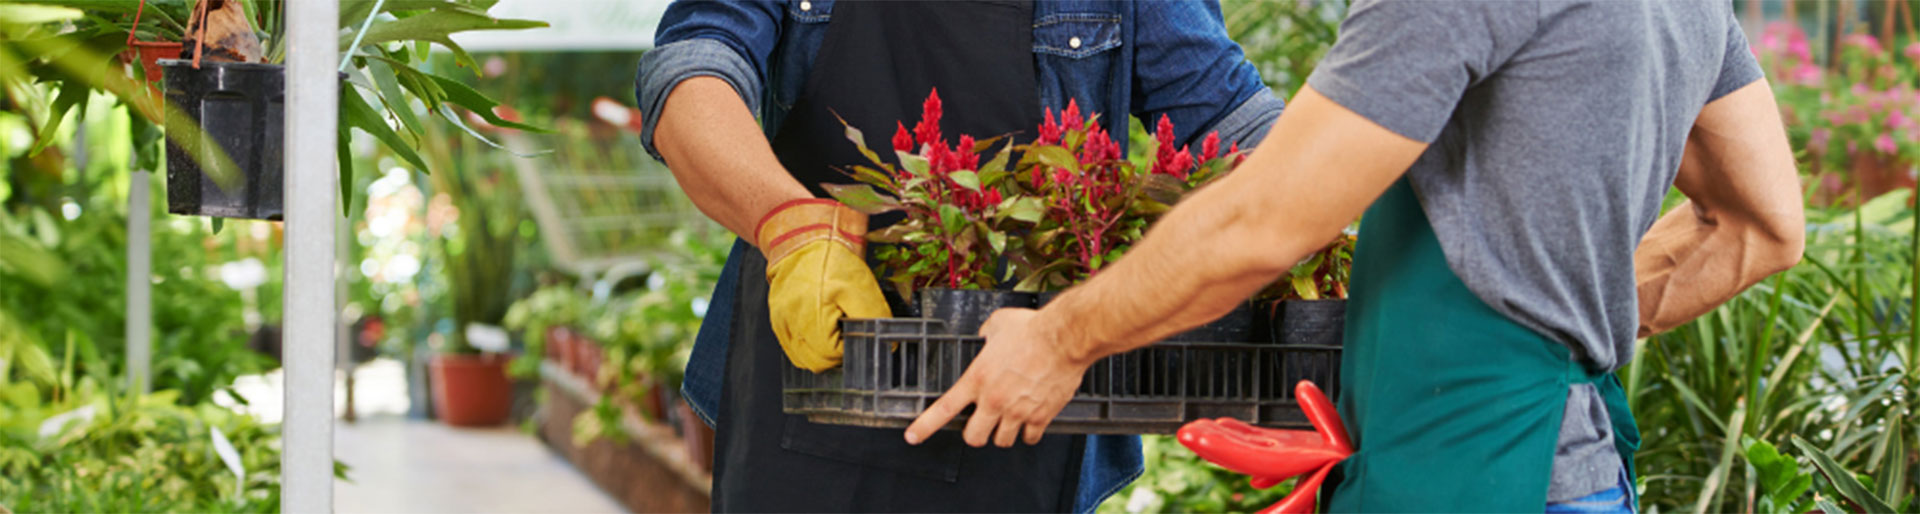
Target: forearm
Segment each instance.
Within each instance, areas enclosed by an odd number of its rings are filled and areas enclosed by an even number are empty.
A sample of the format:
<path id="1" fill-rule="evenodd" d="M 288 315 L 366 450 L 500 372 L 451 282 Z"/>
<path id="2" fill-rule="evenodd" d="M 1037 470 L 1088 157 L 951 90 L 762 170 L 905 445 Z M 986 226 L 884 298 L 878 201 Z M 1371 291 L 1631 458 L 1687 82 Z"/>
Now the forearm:
<path id="1" fill-rule="evenodd" d="M 1673 185 L 1690 199 L 1658 220 L 1643 238 L 1634 256 L 1640 319 L 1639 336 L 1645 337 L 1673 328 L 1714 309 L 1765 277 L 1796 265 L 1803 251 L 1805 228 L 1798 175 L 1769 85 L 1760 80 L 1705 106 L 1692 129 Z"/>
<path id="2" fill-rule="evenodd" d="M 1149 234 L 1126 256 L 1083 285 L 1061 296 L 1042 311 L 1048 329 L 1071 358 L 1086 361 L 1143 346 L 1223 315 L 1336 236 L 1417 159 L 1426 145 L 1391 133 L 1306 88 L 1239 169 L 1185 199 L 1153 227 Z"/>
<path id="3" fill-rule="evenodd" d="M 700 211 L 743 238 L 753 241 L 755 226 L 763 215 L 784 202 L 812 196 L 781 165 L 746 105 L 730 85 L 720 79 L 702 76 L 684 80 L 670 93 L 660 116 L 655 143 L 676 180 Z"/>
<path id="4" fill-rule="evenodd" d="M 1797 257 L 1797 245 L 1789 244 L 1750 221 L 1722 218 L 1688 201 L 1662 217 L 1644 237 L 1634 256 L 1640 312 L 1639 337 L 1646 337 L 1665 331 L 1707 313 L 1768 276 L 1790 267 Z M 1783 251 L 1796 253 L 1782 256 Z"/>

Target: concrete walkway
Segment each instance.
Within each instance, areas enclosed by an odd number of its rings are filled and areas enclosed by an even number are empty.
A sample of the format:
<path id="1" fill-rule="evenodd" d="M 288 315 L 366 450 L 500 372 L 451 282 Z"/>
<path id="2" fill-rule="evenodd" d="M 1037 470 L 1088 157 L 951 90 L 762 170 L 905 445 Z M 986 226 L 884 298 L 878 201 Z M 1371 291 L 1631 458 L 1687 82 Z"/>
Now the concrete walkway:
<path id="1" fill-rule="evenodd" d="M 532 436 L 511 428 L 467 429 L 391 416 L 362 418 L 357 424 L 336 423 L 334 452 L 337 459 L 347 464 L 352 482 L 335 482 L 335 511 L 346 514 L 431 513 L 623 513 L 621 506 L 595 488 L 589 479 L 546 448 Z"/>

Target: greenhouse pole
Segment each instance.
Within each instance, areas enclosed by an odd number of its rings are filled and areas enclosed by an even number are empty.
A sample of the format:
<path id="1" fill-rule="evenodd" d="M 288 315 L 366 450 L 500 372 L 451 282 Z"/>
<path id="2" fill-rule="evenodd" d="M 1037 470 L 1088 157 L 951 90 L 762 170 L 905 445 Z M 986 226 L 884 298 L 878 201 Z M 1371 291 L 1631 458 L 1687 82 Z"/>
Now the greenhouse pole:
<path id="1" fill-rule="evenodd" d="M 151 389 L 151 253 L 151 212 L 150 175 L 146 170 L 135 170 L 131 174 L 127 223 L 127 297 L 125 331 L 129 387 L 134 391 L 145 394 Z"/>
<path id="2" fill-rule="evenodd" d="M 334 224 L 338 222 L 336 154 L 338 98 L 339 0 L 303 0 L 285 3 L 288 44 L 285 134 L 285 310 L 284 351 L 285 388 L 282 467 L 282 511 L 289 513 L 326 513 L 332 510 L 333 460 L 331 450 L 337 313 L 334 268 L 336 236 Z"/>

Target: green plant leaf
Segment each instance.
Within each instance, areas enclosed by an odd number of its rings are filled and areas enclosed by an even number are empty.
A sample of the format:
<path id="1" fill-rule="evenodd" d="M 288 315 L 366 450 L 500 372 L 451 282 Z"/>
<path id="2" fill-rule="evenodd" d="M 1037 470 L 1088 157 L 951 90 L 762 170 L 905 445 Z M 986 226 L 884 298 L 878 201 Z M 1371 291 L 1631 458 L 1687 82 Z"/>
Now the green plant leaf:
<path id="1" fill-rule="evenodd" d="M 388 111 L 393 113 L 416 138 L 423 135 L 425 131 L 421 121 L 413 110 L 411 103 L 400 85 L 392 62 L 378 59 L 369 62 L 365 70 L 377 87 L 381 101 L 386 105 Z"/>
<path id="2" fill-rule="evenodd" d="M 1036 162 L 1051 168 L 1064 168 L 1076 174 L 1082 172 L 1077 158 L 1067 148 L 1056 146 L 1032 146 L 1027 149 L 1021 167 L 1023 168 L 1031 162 Z"/>
<path id="3" fill-rule="evenodd" d="M 429 41 L 450 45 L 451 40 L 448 36 L 455 33 L 478 30 L 510 30 L 549 27 L 546 22 L 531 20 L 495 19 L 486 15 L 463 10 L 436 10 L 393 20 L 377 20 L 366 32 L 361 44 L 372 45 L 394 41 Z M 343 50 L 353 42 L 354 34 L 350 31 L 343 31 L 339 44 Z"/>
<path id="4" fill-rule="evenodd" d="M 417 153 L 387 125 L 386 121 L 351 87 L 341 87 L 341 124 L 357 128 L 368 133 L 383 143 L 400 158 L 424 173 L 431 173 L 430 169 Z"/>
<path id="5" fill-rule="evenodd" d="M 337 127 L 338 132 L 336 141 L 337 153 L 337 164 L 339 168 L 340 204 L 341 205 L 343 218 L 350 218 L 351 216 L 355 189 L 354 185 L 353 154 L 351 148 L 351 132 L 348 126 L 340 123 Z"/>
<path id="6" fill-rule="evenodd" d="M 948 173 L 947 177 L 956 184 L 968 190 L 976 192 L 981 191 L 981 181 L 978 175 L 971 171 L 963 170 L 957 170 Z"/>
<path id="7" fill-rule="evenodd" d="M 943 204 L 939 206 L 938 214 L 944 229 L 944 233 L 952 235 L 961 234 L 966 228 L 968 221 L 965 211 L 957 206 L 947 204 Z"/>
<path id="8" fill-rule="evenodd" d="M 822 186 L 832 197 L 856 210 L 869 215 L 873 215 L 900 210 L 901 206 L 897 201 L 880 194 L 871 186 L 864 184 L 823 184 Z"/>
<path id="9" fill-rule="evenodd" d="M 77 105 L 80 119 L 85 117 L 85 102 L 92 90 L 84 81 L 70 79 L 62 82 L 57 97 L 53 103 L 33 146 L 28 152 L 28 156 L 38 156 L 42 151 L 53 143 L 58 130 L 67 114 L 74 111 Z"/>
<path id="10" fill-rule="evenodd" d="M 888 173 L 877 170 L 871 167 L 856 165 L 851 167 L 850 175 L 860 182 L 889 191 L 897 190 L 898 187 L 894 181 Z"/>
<path id="11" fill-rule="evenodd" d="M 1001 216 L 1029 223 L 1039 223 L 1044 217 L 1046 213 L 1046 207 L 1040 198 L 1029 196 L 1017 196 L 1003 200 L 997 213 Z"/>
<path id="12" fill-rule="evenodd" d="M 1869 491 L 1854 474 L 1847 470 L 1830 455 L 1809 443 L 1796 434 L 1792 440 L 1793 444 L 1809 458 L 1834 487 L 1838 494 L 1867 512 L 1894 512 L 1893 508 L 1882 499 Z"/>
<path id="13" fill-rule="evenodd" d="M 930 164 L 926 158 L 910 153 L 896 151 L 896 157 L 900 160 L 901 166 L 909 172 L 914 177 L 919 178 L 929 176 Z M 902 190 L 912 189 L 911 186 L 903 185 Z"/>
<path id="14" fill-rule="evenodd" d="M 990 187 L 996 184 L 1007 175 L 1006 166 L 1010 158 L 1012 144 L 1002 146 L 1002 150 L 986 163 L 980 167 L 979 174 L 982 185 Z"/>
<path id="15" fill-rule="evenodd" d="M 865 141 L 863 132 L 852 125 L 835 113 L 835 117 L 842 124 L 845 129 L 844 134 L 845 138 L 854 144 L 857 150 L 872 163 L 877 166 L 885 167 L 887 164 L 879 158 L 878 154 L 869 148 Z"/>
<path id="16" fill-rule="evenodd" d="M 1006 233 L 993 230 L 984 223 L 975 223 L 976 230 L 987 243 L 992 252 L 996 255 L 1003 253 L 1007 245 L 1008 237 Z"/>
<path id="17" fill-rule="evenodd" d="M 554 150 L 550 149 L 527 153 L 520 152 L 493 140 L 480 133 L 466 123 L 447 105 L 441 104 L 438 110 L 441 116 L 451 124 L 460 129 L 473 138 L 487 145 L 521 158 L 533 158 L 554 153 Z"/>
<path id="18" fill-rule="evenodd" d="M 465 108 L 495 126 L 545 134 L 549 129 L 503 119 L 493 111 L 500 103 L 459 82 L 432 74 L 426 74 L 445 94 L 445 100 Z"/>

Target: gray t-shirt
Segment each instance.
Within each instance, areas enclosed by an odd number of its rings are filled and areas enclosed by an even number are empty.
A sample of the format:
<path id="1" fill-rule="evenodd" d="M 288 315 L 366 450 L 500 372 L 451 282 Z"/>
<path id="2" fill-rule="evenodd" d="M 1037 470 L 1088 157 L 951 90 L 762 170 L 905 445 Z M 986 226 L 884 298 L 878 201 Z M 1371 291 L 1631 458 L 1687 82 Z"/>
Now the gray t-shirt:
<path id="1" fill-rule="evenodd" d="M 1507 317 L 1568 347 L 1593 370 L 1616 370 L 1630 358 L 1639 320 L 1632 253 L 1655 219 L 1678 168 L 1690 128 L 1704 105 L 1763 77 L 1726 0 L 1356 0 L 1342 24 L 1340 38 L 1307 82 L 1316 92 L 1394 132 L 1432 145 L 1407 172 L 1451 268 L 1481 300 Z M 1604 408 L 1591 385 L 1570 390 L 1550 500 L 1577 498 L 1615 485 L 1619 469 Z"/>

